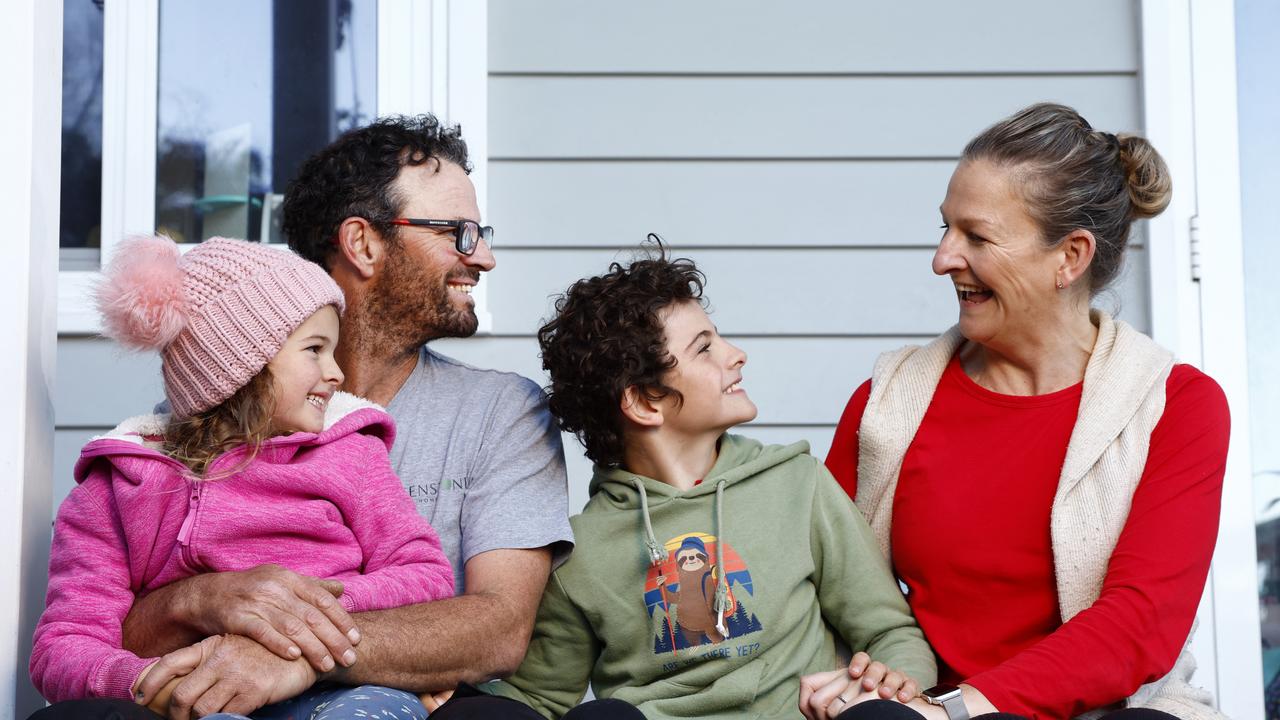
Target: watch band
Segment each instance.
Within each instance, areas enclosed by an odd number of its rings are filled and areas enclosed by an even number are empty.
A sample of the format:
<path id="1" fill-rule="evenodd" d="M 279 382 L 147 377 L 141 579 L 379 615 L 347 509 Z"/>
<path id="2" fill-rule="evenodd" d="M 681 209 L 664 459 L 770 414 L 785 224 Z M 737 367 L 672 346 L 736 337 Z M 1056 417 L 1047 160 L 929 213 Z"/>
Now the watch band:
<path id="1" fill-rule="evenodd" d="M 957 687 L 944 685 L 940 685 L 928 689 L 921 694 L 928 703 L 942 707 L 947 714 L 950 720 L 969 720 L 970 716 L 967 707 L 964 703 L 962 691 Z"/>

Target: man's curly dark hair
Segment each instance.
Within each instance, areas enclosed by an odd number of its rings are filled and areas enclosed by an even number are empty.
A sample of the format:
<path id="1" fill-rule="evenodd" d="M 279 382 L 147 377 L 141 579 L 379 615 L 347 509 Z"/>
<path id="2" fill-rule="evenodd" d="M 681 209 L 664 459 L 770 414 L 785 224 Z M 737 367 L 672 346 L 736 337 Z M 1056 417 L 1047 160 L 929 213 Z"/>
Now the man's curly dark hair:
<path id="1" fill-rule="evenodd" d="M 626 266 L 613 262 L 605 275 L 578 280 L 555 302 L 556 316 L 538 330 L 543 368 L 550 374 L 549 406 L 561 429 L 576 435 L 591 460 L 603 466 L 618 466 L 624 457 L 623 419 L 619 406 L 625 389 L 635 385 L 653 401 L 672 395 L 680 402 L 680 393 L 663 382 L 663 376 L 677 364 L 667 351 L 661 311 L 676 302 L 691 300 L 705 305 L 702 295 L 705 277 L 691 259 L 669 259 L 660 242 L 655 252 Z"/>
<path id="2" fill-rule="evenodd" d="M 330 261 L 335 250 L 334 239 L 342 222 L 351 217 L 364 217 L 382 236 L 395 240 L 397 227 L 390 222 L 399 215 L 403 202 L 391 186 L 403 166 L 423 164 L 432 158 L 457 164 L 467 172 L 471 171 L 466 144 L 457 125 L 444 125 L 432 114 L 414 116 L 388 116 L 364 127 L 351 130 L 308 159 L 288 186 L 282 205 L 282 229 L 289 245 L 296 253 L 332 271 Z"/>

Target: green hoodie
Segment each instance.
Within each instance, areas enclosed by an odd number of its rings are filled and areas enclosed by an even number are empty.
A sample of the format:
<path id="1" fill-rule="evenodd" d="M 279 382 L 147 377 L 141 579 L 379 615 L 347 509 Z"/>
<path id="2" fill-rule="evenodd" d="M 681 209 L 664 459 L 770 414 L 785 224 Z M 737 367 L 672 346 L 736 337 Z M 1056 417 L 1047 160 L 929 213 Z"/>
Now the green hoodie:
<path id="1" fill-rule="evenodd" d="M 490 692 L 523 701 L 548 718 L 558 718 L 579 702 L 590 682 L 597 697 L 622 699 L 638 707 L 647 718 L 727 717 L 798 718 L 799 676 L 840 667 L 835 638 L 913 677 L 925 688 L 935 682 L 935 661 L 862 517 L 820 462 L 808 454 L 808 443 L 766 447 L 753 440 L 727 434 L 721 439 L 718 459 L 702 483 L 687 491 L 618 469 L 597 467 L 584 513 L 572 518 L 576 546 L 569 560 L 552 575 L 542 599 L 528 653 L 514 676 L 488 686 Z"/>

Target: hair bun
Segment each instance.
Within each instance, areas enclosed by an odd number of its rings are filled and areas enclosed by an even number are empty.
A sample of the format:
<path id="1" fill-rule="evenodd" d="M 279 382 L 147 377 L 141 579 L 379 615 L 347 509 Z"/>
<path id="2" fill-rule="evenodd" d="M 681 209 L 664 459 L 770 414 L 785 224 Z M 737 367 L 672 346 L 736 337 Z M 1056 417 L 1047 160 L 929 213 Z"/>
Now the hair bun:
<path id="1" fill-rule="evenodd" d="M 167 237 L 131 237 L 120 244 L 95 290 L 96 303 L 103 319 L 105 335 L 132 349 L 151 350 L 162 349 L 174 340 L 188 324 L 187 301 L 183 286 L 183 274 L 178 264 L 180 253 L 177 245 Z"/>
<path id="2" fill-rule="evenodd" d="M 1151 218 L 1163 212 L 1171 201 L 1172 189 L 1171 176 L 1163 159 L 1151 144 L 1141 136 L 1121 134 L 1117 136 L 1119 147 L 1119 157 L 1124 169 L 1133 218 Z"/>

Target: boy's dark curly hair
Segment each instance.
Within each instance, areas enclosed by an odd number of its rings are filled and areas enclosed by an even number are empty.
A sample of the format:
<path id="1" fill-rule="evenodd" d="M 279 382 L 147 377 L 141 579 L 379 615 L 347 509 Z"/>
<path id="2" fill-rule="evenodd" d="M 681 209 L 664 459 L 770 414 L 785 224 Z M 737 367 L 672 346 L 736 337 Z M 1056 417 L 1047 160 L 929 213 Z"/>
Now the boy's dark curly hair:
<path id="1" fill-rule="evenodd" d="M 443 125 L 431 113 L 415 116 L 390 116 L 344 134 L 331 144 L 308 159 L 288 186 L 282 206 L 282 228 L 290 247 L 298 254 L 332 271 L 330 260 L 335 250 L 334 239 L 340 224 L 349 217 L 364 217 L 382 236 L 395 240 L 397 228 L 389 222 L 399 216 L 403 201 L 391 186 L 404 165 L 420 165 L 432 158 L 455 163 L 470 173 L 467 146 L 457 125 Z"/>
<path id="2" fill-rule="evenodd" d="M 667 352 L 661 311 L 676 302 L 690 300 L 703 304 L 704 275 L 689 258 L 669 259 L 660 241 L 651 253 L 625 267 L 614 261 L 605 275 L 578 280 L 555 302 L 556 316 L 538 330 L 543 368 L 550 374 L 549 405 L 561 428 L 576 435 L 591 460 L 606 467 L 621 464 L 624 449 L 620 403 L 625 389 L 635 385 L 653 401 L 672 395 L 680 402 L 679 392 L 663 383 L 663 376 L 677 364 Z"/>

